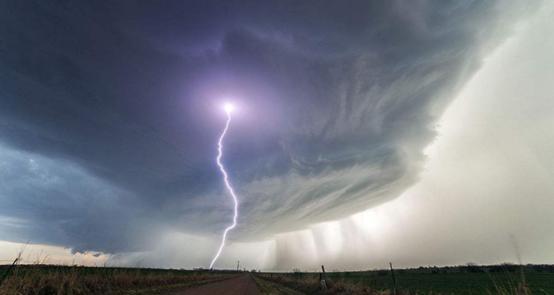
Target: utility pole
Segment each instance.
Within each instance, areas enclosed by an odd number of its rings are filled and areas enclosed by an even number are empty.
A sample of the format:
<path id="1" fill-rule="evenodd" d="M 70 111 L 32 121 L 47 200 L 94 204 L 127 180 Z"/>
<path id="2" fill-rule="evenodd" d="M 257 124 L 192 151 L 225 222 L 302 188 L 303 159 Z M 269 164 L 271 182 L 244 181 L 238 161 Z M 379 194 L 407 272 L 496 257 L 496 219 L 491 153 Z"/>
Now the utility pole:
<path id="1" fill-rule="evenodd" d="M 240 260 L 238 260 L 237 263 L 237 272 L 238 272 L 240 268 L 239 269 L 240 265 Z"/>

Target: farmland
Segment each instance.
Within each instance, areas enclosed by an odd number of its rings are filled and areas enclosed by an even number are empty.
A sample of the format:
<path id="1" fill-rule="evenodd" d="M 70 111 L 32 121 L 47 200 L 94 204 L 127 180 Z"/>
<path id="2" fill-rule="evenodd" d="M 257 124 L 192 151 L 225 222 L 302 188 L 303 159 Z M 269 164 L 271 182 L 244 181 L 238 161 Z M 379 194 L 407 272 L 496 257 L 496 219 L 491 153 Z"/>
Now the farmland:
<path id="1" fill-rule="evenodd" d="M 416 294 L 538 294 L 554 294 L 554 268 L 550 266 L 544 266 L 530 265 L 522 267 L 511 265 L 495 265 L 493 266 L 484 266 L 434 267 L 395 270 L 396 289 L 401 293 Z M 395 286 L 390 270 L 377 270 L 373 271 L 345 272 L 330 272 L 325 274 L 331 289 L 338 293 L 368 293 L 389 290 L 394 290 Z M 292 273 L 264 273 L 259 275 L 263 278 L 299 290 L 305 293 L 317 293 L 320 273 L 312 273 L 294 272 Z"/>
<path id="2" fill-rule="evenodd" d="M 0 267 L 0 294 L 184 294 L 188 294 L 188 290 L 205 290 L 228 289 L 242 282 L 245 285 L 250 284 L 248 294 L 392 294 L 396 288 L 397 294 L 554 294 L 554 267 L 547 265 L 528 265 L 523 267 L 512 265 L 437 267 L 427 267 L 394 270 L 394 281 L 390 270 L 357 271 L 353 272 L 328 272 L 324 274 L 316 272 L 251 272 L 160 269 L 39 265 L 18 265 L 12 269 L 7 265 Z M 327 289 L 322 289 L 320 277 L 326 281 Z M 233 293 L 228 294 L 245 294 L 238 291 Z"/>

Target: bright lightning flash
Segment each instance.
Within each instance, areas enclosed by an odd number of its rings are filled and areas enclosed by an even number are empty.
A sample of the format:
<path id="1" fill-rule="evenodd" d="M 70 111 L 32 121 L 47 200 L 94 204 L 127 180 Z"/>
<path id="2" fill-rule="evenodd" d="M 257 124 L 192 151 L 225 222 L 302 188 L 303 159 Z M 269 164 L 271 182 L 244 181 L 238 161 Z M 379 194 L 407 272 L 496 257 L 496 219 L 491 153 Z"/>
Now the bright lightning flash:
<path id="1" fill-rule="evenodd" d="M 234 104 L 226 103 L 223 107 L 227 115 L 227 120 L 224 128 L 219 138 L 218 145 L 218 154 L 216 160 L 218 166 L 223 176 L 223 178 L 226 188 L 233 199 L 234 203 L 234 210 L 233 223 L 227 227 L 224 231 L 222 238 L 221 243 L 217 252 L 210 264 L 210 269 L 212 269 L 216 261 L 220 255 L 225 245 L 226 237 L 229 231 L 236 227 L 237 223 L 238 211 L 238 200 L 233 188 L 229 182 L 228 175 L 222 162 L 223 150 L 223 140 L 229 128 L 231 120 L 231 114 L 234 109 Z"/>
<path id="2" fill-rule="evenodd" d="M 230 116 L 230 113 L 234 111 L 235 108 L 233 104 L 230 103 L 226 103 L 223 107 L 226 113 Z"/>

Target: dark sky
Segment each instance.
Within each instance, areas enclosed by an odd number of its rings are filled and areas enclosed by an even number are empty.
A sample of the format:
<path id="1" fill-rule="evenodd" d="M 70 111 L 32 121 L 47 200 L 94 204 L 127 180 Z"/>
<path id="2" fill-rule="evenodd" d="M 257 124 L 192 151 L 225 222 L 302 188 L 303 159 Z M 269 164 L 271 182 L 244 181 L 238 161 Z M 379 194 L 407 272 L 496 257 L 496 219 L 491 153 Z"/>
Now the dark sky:
<path id="1" fill-rule="evenodd" d="M 67 247 L 77 251 L 121 252 L 147 249 L 165 228 L 203 236 L 219 235 L 233 212 L 215 163 L 216 141 L 225 119 L 220 107 L 224 101 L 232 101 L 238 106 L 225 145 L 224 159 L 240 198 L 239 224 L 230 239 L 253 240 L 284 231 L 300 229 L 311 223 L 344 217 L 396 197 L 416 181 L 424 160 L 422 150 L 433 140 L 436 121 L 455 93 L 479 66 L 483 54 L 495 46 L 509 29 L 499 25 L 504 6 L 491 1 L 48 1 L 0 1 L 0 217 L 7 221 L 0 224 L 0 240 L 43 243 Z"/>

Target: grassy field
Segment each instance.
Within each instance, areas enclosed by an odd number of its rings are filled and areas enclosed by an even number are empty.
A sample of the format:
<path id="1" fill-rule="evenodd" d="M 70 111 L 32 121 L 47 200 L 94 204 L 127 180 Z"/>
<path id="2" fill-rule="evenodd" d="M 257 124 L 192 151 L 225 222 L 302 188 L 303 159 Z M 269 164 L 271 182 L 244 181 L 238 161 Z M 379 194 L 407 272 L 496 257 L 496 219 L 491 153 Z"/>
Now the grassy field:
<path id="1" fill-rule="evenodd" d="M 395 270 L 396 288 L 403 294 L 554 294 L 554 268 L 550 266 L 526 266 L 522 267 L 510 265 L 499 265 L 495 266 L 477 266 L 407 269 Z M 350 272 L 331 272 L 326 274 L 334 293 L 377 294 L 394 288 L 391 272 L 387 270 L 380 270 L 376 271 Z M 297 272 L 293 273 L 262 273 L 258 275 L 262 278 L 293 288 L 309 294 L 315 294 L 319 288 L 319 273 L 308 273 Z"/>
<path id="2" fill-rule="evenodd" d="M 508 273 L 495 274 L 479 273 L 441 273 L 437 274 L 423 273 L 414 273 L 406 272 L 397 274 L 397 285 L 399 289 L 413 291 L 417 291 L 423 293 L 470 294 L 503 293 L 517 288 L 520 284 L 521 280 L 518 274 Z M 333 274 L 329 277 L 335 281 L 339 281 L 369 286 L 374 289 L 391 289 L 393 285 L 390 278 L 385 277 L 373 274 L 362 273 L 349 276 L 342 274 Z M 554 273 L 527 273 L 525 276 L 526 285 L 533 294 L 554 294 Z"/>
<path id="3" fill-rule="evenodd" d="M 0 295 L 27 294 L 150 294 L 161 294 L 175 288 L 181 288 L 214 282 L 236 276 L 236 272 L 150 269 L 138 268 L 86 267 L 74 266 L 28 265 L 19 265 L 14 268 L 7 266 L 0 266 Z"/>
<path id="4" fill-rule="evenodd" d="M 36 265 L 17 265 L 13 267 L 0 265 L 0 295 L 15 294 L 163 294 L 174 289 L 190 287 L 215 282 L 242 274 L 232 271 L 178 270 L 134 268 L 94 267 Z M 513 265 L 495 266 L 467 266 L 459 267 L 404 269 L 395 270 L 397 294 L 554 294 L 554 266 L 541 266 L 531 265 L 522 267 Z M 325 274 L 329 289 L 323 292 L 320 287 L 320 273 L 293 272 L 285 273 L 276 273 L 260 272 L 254 273 L 255 280 L 262 294 L 393 294 L 394 286 L 390 270 L 353 272 L 330 272 Z"/>

